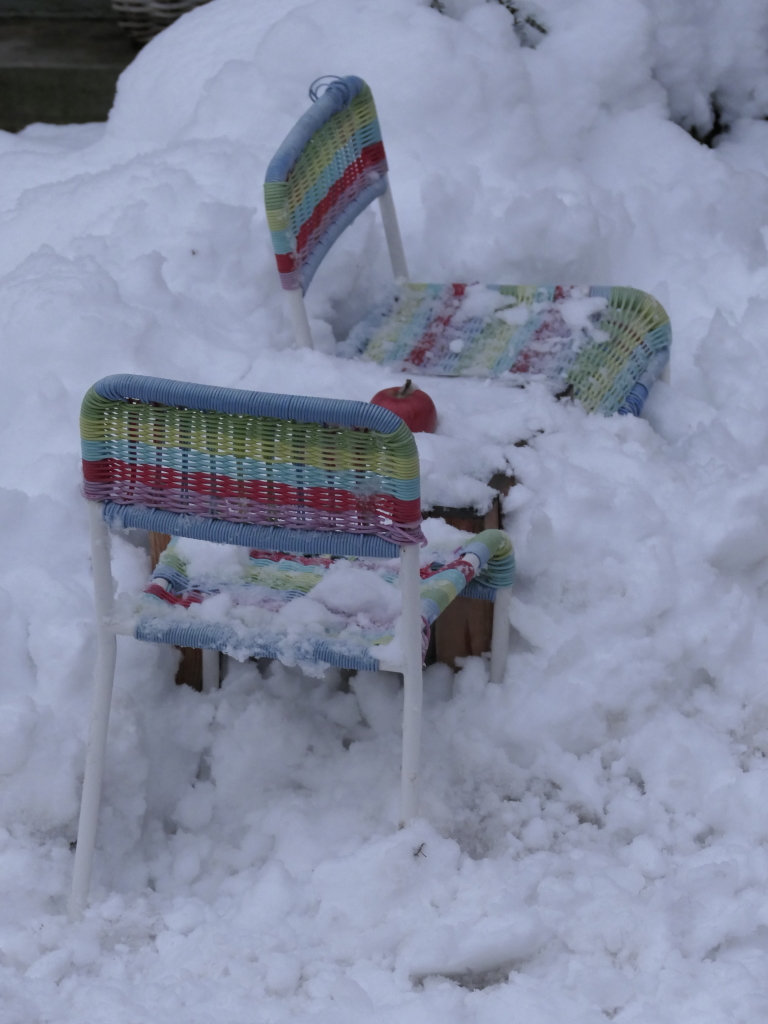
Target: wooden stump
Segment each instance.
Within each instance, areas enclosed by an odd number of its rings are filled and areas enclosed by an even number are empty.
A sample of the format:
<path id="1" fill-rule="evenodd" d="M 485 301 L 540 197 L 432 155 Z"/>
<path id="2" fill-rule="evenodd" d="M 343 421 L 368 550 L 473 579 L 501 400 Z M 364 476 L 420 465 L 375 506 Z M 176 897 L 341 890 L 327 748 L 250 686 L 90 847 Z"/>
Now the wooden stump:
<path id="1" fill-rule="evenodd" d="M 175 679 L 177 685 L 187 685 L 200 692 L 202 691 L 202 650 L 193 648 L 178 648 L 181 653 L 181 661 Z M 149 534 L 150 546 L 151 569 L 154 570 L 162 553 L 170 542 L 172 536 L 150 530 Z"/>
<path id="2" fill-rule="evenodd" d="M 434 659 L 456 669 L 456 659 L 471 656 L 478 656 L 490 650 L 493 624 L 493 602 L 459 596 L 442 612 L 434 625 Z M 496 496 L 489 511 L 483 515 L 471 508 L 436 507 L 425 513 L 426 517 L 440 517 L 453 526 L 465 532 L 479 533 L 487 529 L 500 529 L 502 521 L 500 498 Z M 489 483 L 502 495 L 506 496 L 515 479 L 497 473 Z"/>
<path id="3" fill-rule="evenodd" d="M 151 564 L 151 571 L 154 571 L 162 553 L 167 548 L 172 536 L 150 530 L 149 535 Z"/>

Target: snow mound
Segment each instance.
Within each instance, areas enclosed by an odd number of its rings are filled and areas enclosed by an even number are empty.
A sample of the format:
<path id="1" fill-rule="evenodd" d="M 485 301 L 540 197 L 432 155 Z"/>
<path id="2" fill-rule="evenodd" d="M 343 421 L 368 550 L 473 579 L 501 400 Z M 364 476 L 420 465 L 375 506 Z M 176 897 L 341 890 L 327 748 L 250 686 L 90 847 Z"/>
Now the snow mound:
<path id="1" fill-rule="evenodd" d="M 0 983 L 4 1021 L 117 1022 L 191 1021 L 446 1022 L 761 1022 L 765 1019 L 766 881 L 768 877 L 768 597 L 768 370 L 765 337 L 768 304 L 765 5 L 756 0 L 539 0 L 547 35 L 523 46 L 503 5 L 457 0 L 442 15 L 424 0 L 217 0 L 188 14 L 145 48 L 124 73 L 106 126 L 33 126 L 15 136 L 0 133 L 0 329 L 4 358 L 0 431 Z M 672 315 L 672 383 L 656 385 L 642 419 L 592 417 L 534 387 L 513 393 L 499 382 L 430 380 L 440 432 L 419 439 L 425 496 L 436 504 L 488 506 L 490 475 L 503 469 L 518 478 L 504 506 L 520 569 L 511 613 L 515 631 L 505 684 L 491 687 L 483 662 L 470 659 L 453 679 L 440 665 L 427 671 L 421 820 L 396 833 L 401 689 L 395 676 L 312 679 L 278 665 L 236 664 L 219 692 L 205 697 L 173 685 L 176 651 L 121 638 L 91 909 L 76 929 L 63 916 L 72 862 L 95 644 L 85 512 L 79 490 L 78 405 L 100 376 L 126 371 L 222 385 L 365 400 L 400 381 L 380 367 L 292 349 L 260 193 L 267 161 L 307 103 L 308 83 L 323 73 L 362 75 L 376 96 L 409 263 L 416 280 L 630 285 L 652 292 Z M 345 334 L 391 282 L 377 214 L 369 209 L 334 248 L 308 293 L 314 332 L 324 345 Z M 117 536 L 114 559 L 122 587 L 141 587 L 150 561 L 139 540 Z M 709 131 L 716 99 L 732 130 L 714 149 L 700 145 L 675 121 Z"/>

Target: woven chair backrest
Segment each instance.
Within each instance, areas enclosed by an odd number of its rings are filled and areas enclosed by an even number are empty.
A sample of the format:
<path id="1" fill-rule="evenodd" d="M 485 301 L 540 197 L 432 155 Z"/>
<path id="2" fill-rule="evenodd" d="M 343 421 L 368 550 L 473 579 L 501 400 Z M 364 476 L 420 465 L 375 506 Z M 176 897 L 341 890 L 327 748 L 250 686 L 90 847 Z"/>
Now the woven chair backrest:
<path id="1" fill-rule="evenodd" d="M 85 497 L 109 504 L 122 525 L 142 525 L 170 533 L 266 547 L 274 533 L 290 539 L 274 549 L 316 553 L 393 555 L 398 544 L 419 543 L 422 539 L 418 455 L 413 436 L 398 415 L 366 403 L 234 390 L 124 374 L 105 378 L 91 388 L 82 404 L 81 429 Z M 125 507 L 137 507 L 154 513 L 148 517 L 124 516 Z M 346 535 L 342 542 L 325 543 L 330 533 Z M 240 529 L 243 525 L 268 529 L 257 534 Z M 164 528 L 156 515 L 165 512 Z"/>
<path id="2" fill-rule="evenodd" d="M 383 194 L 387 186 L 387 166 L 376 109 L 370 87 L 357 76 L 319 80 L 309 91 L 315 103 L 299 120 L 282 144 L 269 165 L 264 186 L 266 210 L 282 286 L 288 290 L 301 289 L 304 294 L 318 266 L 338 236 L 374 199 Z M 318 97 L 317 88 L 321 81 L 326 90 Z"/>

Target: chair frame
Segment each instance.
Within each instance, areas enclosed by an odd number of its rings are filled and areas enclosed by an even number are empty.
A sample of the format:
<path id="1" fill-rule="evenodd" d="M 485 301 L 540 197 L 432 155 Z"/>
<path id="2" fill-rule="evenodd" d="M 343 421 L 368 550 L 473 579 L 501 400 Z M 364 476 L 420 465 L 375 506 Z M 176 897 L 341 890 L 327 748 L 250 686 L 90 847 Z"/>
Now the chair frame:
<path id="1" fill-rule="evenodd" d="M 399 554 L 401 601 L 401 659 L 387 659 L 385 646 L 377 663 L 380 670 L 402 673 L 404 684 L 403 730 L 400 794 L 400 826 L 413 819 L 417 813 L 423 683 L 422 678 L 422 625 L 419 557 L 421 530 L 409 544 L 335 531 L 324 532 L 257 526 L 176 513 L 145 505 L 116 505 L 108 499 L 88 501 L 98 648 L 72 887 L 68 910 L 71 921 L 79 920 L 86 906 L 92 870 L 119 635 L 133 635 L 135 619 L 117 620 L 115 613 L 115 581 L 112 575 L 110 529 L 105 517 L 106 505 L 111 505 L 111 518 L 127 528 L 162 528 L 177 535 L 270 548 L 269 537 L 281 542 L 271 550 L 303 552 L 321 542 L 342 555 L 345 539 L 351 537 L 358 548 L 372 540 L 382 558 Z M 140 400 L 150 402 L 153 395 L 160 403 L 197 387 L 173 382 L 121 375 L 98 382 L 106 394 L 143 392 Z M 496 590 L 490 672 L 493 682 L 502 681 L 509 648 L 509 585 Z M 224 407 L 235 401 L 247 406 L 247 399 L 285 399 L 291 396 L 268 396 L 213 387 L 199 388 L 199 409 L 214 409 L 219 396 Z M 203 650 L 203 687 L 207 692 L 219 685 L 219 650 Z M 325 408 L 334 417 L 341 406 L 360 409 L 360 418 L 370 418 L 372 407 L 362 403 L 294 399 L 314 403 L 309 415 Z M 212 538 L 210 529 L 229 528 L 229 536 Z M 400 418 L 382 410 L 398 422 Z"/>

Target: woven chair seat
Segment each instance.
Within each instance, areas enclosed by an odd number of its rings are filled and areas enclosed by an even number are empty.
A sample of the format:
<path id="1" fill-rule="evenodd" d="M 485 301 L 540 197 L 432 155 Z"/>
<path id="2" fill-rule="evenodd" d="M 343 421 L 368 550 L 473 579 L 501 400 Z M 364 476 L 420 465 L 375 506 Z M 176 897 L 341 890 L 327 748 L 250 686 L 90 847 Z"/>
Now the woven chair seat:
<path id="1" fill-rule="evenodd" d="M 668 362 L 671 332 L 668 316 L 654 297 L 636 289 L 613 287 L 518 286 L 402 283 L 359 324 L 339 349 L 341 355 L 365 358 L 409 374 L 503 378 L 516 385 L 538 378 L 549 383 L 555 392 L 577 397 L 588 412 L 638 414 L 651 387 Z"/>
<path id="2" fill-rule="evenodd" d="M 399 613 L 399 558 L 390 560 L 285 554 L 175 537 L 164 551 L 134 611 L 133 632 L 137 639 L 222 651 L 242 661 L 248 657 L 274 657 L 287 664 L 315 665 L 377 670 L 397 632 Z M 497 588 L 511 585 L 515 566 L 506 534 L 493 530 L 481 533 L 451 557 L 436 550 L 422 557 L 421 577 L 422 646 L 425 652 L 432 622 L 458 594 L 493 601 Z"/>

